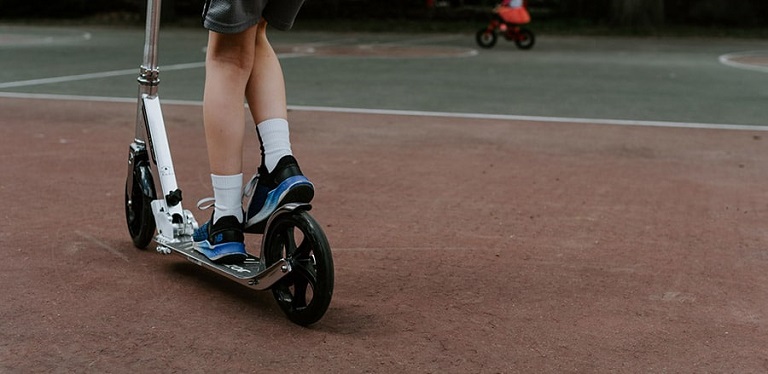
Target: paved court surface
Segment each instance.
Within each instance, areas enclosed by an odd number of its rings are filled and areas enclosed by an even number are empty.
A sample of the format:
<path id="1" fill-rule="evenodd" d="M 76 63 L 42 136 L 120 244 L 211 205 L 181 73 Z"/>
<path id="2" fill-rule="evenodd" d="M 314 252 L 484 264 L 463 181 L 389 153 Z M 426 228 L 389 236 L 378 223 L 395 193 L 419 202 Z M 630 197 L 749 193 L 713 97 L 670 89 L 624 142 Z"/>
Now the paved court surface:
<path id="1" fill-rule="evenodd" d="M 122 212 L 127 146 L 133 136 L 135 73 L 130 73 L 141 44 L 141 30 L 5 29 L 0 40 L 0 156 L 2 211 L 0 215 L 0 240 L 6 256 L 0 266 L 0 372 L 347 372 L 765 372 L 768 368 L 766 197 L 768 150 L 764 125 L 765 75 L 753 54 L 748 68 L 722 62 L 723 55 L 759 50 L 759 41 L 729 41 L 542 38 L 534 51 L 522 53 L 505 44 L 491 51 L 435 57 L 436 52 L 473 50 L 466 36 L 283 34 L 278 41 L 290 81 L 292 141 L 303 168 L 319 188 L 312 212 L 328 234 L 334 253 L 337 280 L 333 302 L 325 318 L 310 328 L 297 327 L 284 318 L 268 292 L 252 292 L 181 259 L 132 248 Z M 201 68 L 189 66 L 200 61 L 202 34 L 172 29 L 165 66 L 177 66 L 163 73 L 164 110 L 185 207 L 210 194 L 199 104 Z M 428 57 L 320 56 L 318 50 L 345 45 L 343 52 L 375 43 L 395 43 L 373 49 L 418 45 L 434 54 Z M 509 88 L 545 80 L 550 84 L 499 93 L 485 86 Z M 257 155 L 258 145 L 252 135 L 246 151 Z M 525 99 L 531 90 L 548 100 Z"/>
<path id="2" fill-rule="evenodd" d="M 658 39 L 555 37 L 542 36 L 533 51 L 519 51 L 510 43 L 501 43 L 491 50 L 478 50 L 471 35 L 455 34 L 437 35 L 272 32 L 273 43 L 281 53 L 288 87 L 289 104 L 296 105 L 581 118 L 763 125 L 768 117 L 768 106 L 764 105 L 768 92 L 768 42 L 761 40 L 712 39 Z M 143 49 L 143 30 L 86 27 L 61 29 L 0 26 L 0 92 L 48 93 L 134 98 L 136 90 L 135 80 Z M 164 99 L 200 100 L 202 95 L 204 31 L 193 29 L 162 30 L 160 44 L 161 94 Z M 749 70 L 722 63 L 721 56 L 752 52 L 764 60 L 753 60 L 757 70 Z M 27 82 L 35 79 L 64 77 L 61 81 Z M 118 74 L 101 78 L 80 75 L 104 73 Z"/>

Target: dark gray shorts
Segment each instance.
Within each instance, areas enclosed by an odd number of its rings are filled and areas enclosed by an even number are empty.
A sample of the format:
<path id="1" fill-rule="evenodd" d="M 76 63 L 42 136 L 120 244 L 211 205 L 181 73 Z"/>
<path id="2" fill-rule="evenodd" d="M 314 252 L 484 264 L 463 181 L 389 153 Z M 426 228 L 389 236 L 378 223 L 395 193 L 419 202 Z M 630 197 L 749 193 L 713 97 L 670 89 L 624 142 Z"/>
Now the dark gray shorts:
<path id="1" fill-rule="evenodd" d="M 291 28 L 304 0 L 206 0 L 203 15 L 203 24 L 205 28 L 215 32 L 231 34 L 241 32 L 258 23 L 262 17 L 272 26 L 281 30 L 287 30 Z"/>

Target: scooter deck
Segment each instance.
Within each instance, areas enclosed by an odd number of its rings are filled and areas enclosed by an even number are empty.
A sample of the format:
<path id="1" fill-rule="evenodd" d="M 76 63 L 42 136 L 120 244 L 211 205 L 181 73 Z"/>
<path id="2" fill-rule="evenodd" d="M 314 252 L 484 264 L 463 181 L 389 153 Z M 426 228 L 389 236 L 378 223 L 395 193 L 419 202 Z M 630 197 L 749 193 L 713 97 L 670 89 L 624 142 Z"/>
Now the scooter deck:
<path id="1" fill-rule="evenodd" d="M 199 265 L 212 267 L 219 271 L 226 273 L 230 276 L 245 280 L 253 277 L 265 269 L 265 268 L 261 263 L 259 258 L 248 254 L 246 259 L 243 263 L 237 264 L 221 264 L 215 263 L 210 260 L 203 254 L 197 251 L 193 249 L 184 254 L 189 260 Z"/>
<path id="2" fill-rule="evenodd" d="M 167 253 L 164 248 L 170 249 L 171 252 L 179 255 L 196 264 L 208 269 L 226 276 L 240 283 L 255 289 L 262 290 L 268 288 L 291 271 L 291 265 L 284 259 L 279 260 L 267 268 L 259 258 L 248 253 L 245 262 L 238 264 L 219 264 L 212 261 L 203 254 L 195 250 L 192 240 L 183 240 L 172 243 L 161 243 L 158 240 L 158 251 Z"/>

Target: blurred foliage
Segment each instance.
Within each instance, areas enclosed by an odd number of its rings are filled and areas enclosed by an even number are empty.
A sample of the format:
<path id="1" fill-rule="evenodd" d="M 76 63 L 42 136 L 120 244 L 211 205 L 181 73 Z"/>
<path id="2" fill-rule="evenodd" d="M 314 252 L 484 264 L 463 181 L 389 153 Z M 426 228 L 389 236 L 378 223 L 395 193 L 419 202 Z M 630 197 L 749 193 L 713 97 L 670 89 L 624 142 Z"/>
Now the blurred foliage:
<path id="1" fill-rule="evenodd" d="M 661 25 L 677 25 L 763 27 L 768 26 L 768 0 L 528 0 L 529 9 L 534 19 L 588 23 L 594 25 L 609 25 L 651 27 Z M 473 21 L 485 19 L 491 9 L 499 0 L 307 0 L 301 14 L 301 19 L 316 20 L 346 19 L 351 20 L 394 20 Z M 22 1 L 0 0 L 0 19 L 70 19 L 99 17 L 104 20 L 119 19 L 141 21 L 146 5 L 146 0 L 115 0 L 103 1 L 81 0 L 30 0 Z M 163 0 L 163 18 L 167 20 L 192 19 L 200 16 L 205 0 Z"/>

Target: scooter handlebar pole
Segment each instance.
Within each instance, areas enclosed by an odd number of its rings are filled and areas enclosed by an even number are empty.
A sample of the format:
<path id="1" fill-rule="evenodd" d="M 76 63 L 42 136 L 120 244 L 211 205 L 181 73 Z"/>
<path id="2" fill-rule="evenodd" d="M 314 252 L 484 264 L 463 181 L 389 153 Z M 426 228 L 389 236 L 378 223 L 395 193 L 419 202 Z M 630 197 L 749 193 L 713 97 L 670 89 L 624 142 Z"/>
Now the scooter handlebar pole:
<path id="1" fill-rule="evenodd" d="M 143 67 L 149 70 L 157 70 L 157 56 L 161 7 L 161 0 L 147 0 L 147 14 L 145 36 L 145 42 Z"/>
<path id="2" fill-rule="evenodd" d="M 161 0 L 147 0 L 147 14 L 145 35 L 144 56 L 139 75 L 138 80 L 140 84 L 140 95 L 146 95 L 152 97 L 157 96 L 157 86 L 159 85 L 158 52 L 158 47 L 161 4 Z"/>
<path id="3" fill-rule="evenodd" d="M 159 71 L 157 63 L 161 0 L 147 0 L 146 25 L 145 33 L 144 54 L 142 63 L 137 80 L 139 83 L 138 108 L 136 120 L 136 129 L 135 138 L 137 143 L 143 146 L 147 139 L 147 125 L 142 110 L 144 97 L 157 97 L 159 81 Z"/>

